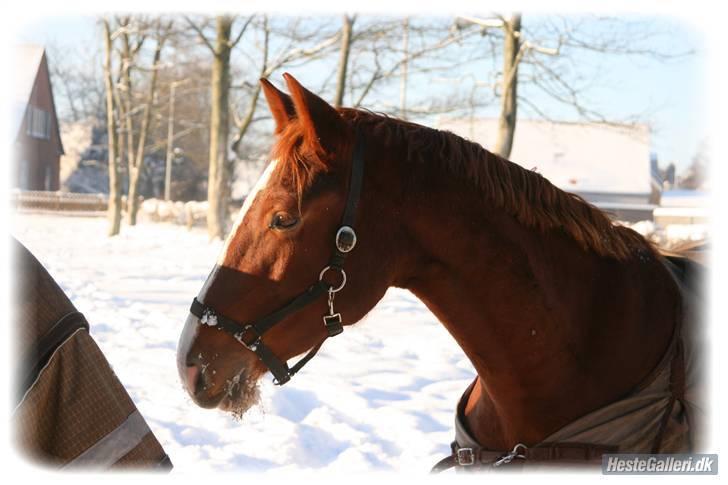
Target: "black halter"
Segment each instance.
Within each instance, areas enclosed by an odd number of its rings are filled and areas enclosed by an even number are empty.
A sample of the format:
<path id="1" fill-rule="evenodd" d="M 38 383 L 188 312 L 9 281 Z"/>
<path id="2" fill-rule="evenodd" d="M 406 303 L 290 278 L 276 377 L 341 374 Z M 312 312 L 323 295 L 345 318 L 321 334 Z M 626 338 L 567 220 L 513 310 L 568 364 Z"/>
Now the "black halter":
<path id="1" fill-rule="evenodd" d="M 360 197 L 364 166 L 363 153 L 363 144 L 357 135 L 354 149 L 348 197 L 339 228 L 336 233 L 334 250 L 327 266 L 322 269 L 316 282 L 303 292 L 282 307 L 251 323 L 245 324 L 219 314 L 212 308 L 194 298 L 190 309 L 191 313 L 200 319 L 200 323 L 227 332 L 245 347 L 255 353 L 268 368 L 273 375 L 275 385 L 283 385 L 307 363 L 312 359 L 327 338 L 335 336 L 343 332 L 343 328 L 341 314 L 334 311 L 334 302 L 335 294 L 343 289 L 346 284 L 346 275 L 343 265 L 347 255 L 356 245 L 356 234 L 353 228 L 356 210 Z M 328 335 L 293 366 L 289 368 L 287 363 L 279 359 L 262 341 L 263 334 L 290 314 L 312 303 L 328 292 L 328 314 L 323 316 L 323 322 Z M 342 281 L 336 286 L 324 281 L 328 271 L 338 271 Z"/>

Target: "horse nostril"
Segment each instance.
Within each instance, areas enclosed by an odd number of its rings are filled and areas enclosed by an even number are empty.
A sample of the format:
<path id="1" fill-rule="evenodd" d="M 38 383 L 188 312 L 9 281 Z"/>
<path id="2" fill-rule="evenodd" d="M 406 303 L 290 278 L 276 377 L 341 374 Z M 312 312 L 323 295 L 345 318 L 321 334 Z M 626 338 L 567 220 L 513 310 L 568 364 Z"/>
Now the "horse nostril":
<path id="1" fill-rule="evenodd" d="M 189 364 L 186 369 L 186 385 L 189 392 L 192 395 L 198 400 L 206 397 L 206 393 L 208 389 L 208 383 L 205 377 L 204 372 L 200 372 L 200 368 L 194 364 Z"/>
<path id="2" fill-rule="evenodd" d="M 199 370 L 196 365 L 192 364 L 187 366 L 186 371 L 186 376 L 185 383 L 188 390 L 191 394 L 196 394 L 199 392 L 198 387 L 199 386 L 198 379 L 200 374 Z"/>
<path id="3" fill-rule="evenodd" d="M 205 371 L 201 372 L 199 367 L 194 364 L 187 364 L 184 373 L 184 384 L 188 393 L 194 402 L 201 407 L 210 409 L 216 407 L 225 396 L 225 393 L 220 392 L 214 393 L 214 384 L 206 378 Z"/>

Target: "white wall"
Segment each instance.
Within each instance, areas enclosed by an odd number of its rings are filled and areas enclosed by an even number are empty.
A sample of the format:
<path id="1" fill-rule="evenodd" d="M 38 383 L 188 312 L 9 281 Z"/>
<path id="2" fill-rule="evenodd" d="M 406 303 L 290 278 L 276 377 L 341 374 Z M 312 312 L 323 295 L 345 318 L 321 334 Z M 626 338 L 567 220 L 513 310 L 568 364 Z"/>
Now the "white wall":
<path id="1" fill-rule="evenodd" d="M 596 124 L 576 123 L 556 123 L 532 120 L 518 120 L 510 160 L 528 169 L 534 168 L 558 187 L 571 192 L 601 192 L 650 194 L 650 168 L 649 129 L 646 125 L 620 127 Z M 477 119 L 472 123 L 467 119 L 440 119 L 439 129 L 445 129 L 483 145 L 487 149 L 495 144 L 497 119 Z"/>

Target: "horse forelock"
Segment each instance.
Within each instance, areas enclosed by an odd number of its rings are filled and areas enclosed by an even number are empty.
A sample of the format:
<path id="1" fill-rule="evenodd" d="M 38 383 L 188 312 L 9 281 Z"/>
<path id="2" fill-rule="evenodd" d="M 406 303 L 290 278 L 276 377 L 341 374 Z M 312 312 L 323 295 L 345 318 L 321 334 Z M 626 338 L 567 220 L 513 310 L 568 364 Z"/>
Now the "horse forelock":
<path id="1" fill-rule="evenodd" d="M 297 119 L 293 119 L 282 129 L 271 151 L 271 157 L 280 161 L 280 166 L 273 176 L 274 183 L 281 183 L 285 178 L 289 178 L 291 187 L 297 198 L 300 207 L 304 192 L 314 181 L 316 174 L 327 170 L 326 155 L 319 146 L 306 140 L 303 131 L 303 126 Z"/>

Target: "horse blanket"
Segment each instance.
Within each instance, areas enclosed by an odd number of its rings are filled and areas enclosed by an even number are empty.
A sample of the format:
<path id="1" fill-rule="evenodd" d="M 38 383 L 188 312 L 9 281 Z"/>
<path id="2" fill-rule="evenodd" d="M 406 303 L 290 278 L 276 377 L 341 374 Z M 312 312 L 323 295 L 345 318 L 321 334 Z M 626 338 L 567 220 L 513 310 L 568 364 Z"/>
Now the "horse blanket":
<path id="1" fill-rule="evenodd" d="M 13 258 L 16 287 L 14 311 L 11 319 L 15 354 L 16 391 L 13 415 L 15 444 L 31 461 L 54 468 L 136 468 L 171 469 L 171 462 L 88 331 L 88 324 L 47 271 L 25 247 L 13 240 Z"/>
<path id="2" fill-rule="evenodd" d="M 701 378 L 704 374 L 698 349 L 703 348 L 701 301 L 705 274 L 702 265 L 684 258 L 667 257 L 664 261 L 679 287 L 682 295 L 682 313 L 669 346 L 659 363 L 645 379 L 625 396 L 570 423 L 549 436 L 539 444 L 507 450 L 488 450 L 481 448 L 468 429 L 464 415 L 464 409 L 474 383 L 466 390 L 457 407 L 455 421 L 455 440 L 451 446 L 453 454 L 436 465 L 433 471 L 440 471 L 455 466 L 464 469 L 480 470 L 503 464 L 547 466 L 562 466 L 566 463 L 600 465 L 603 453 L 682 453 L 695 452 L 701 445 L 696 439 L 701 433 L 704 410 L 700 403 L 704 393 Z"/>

